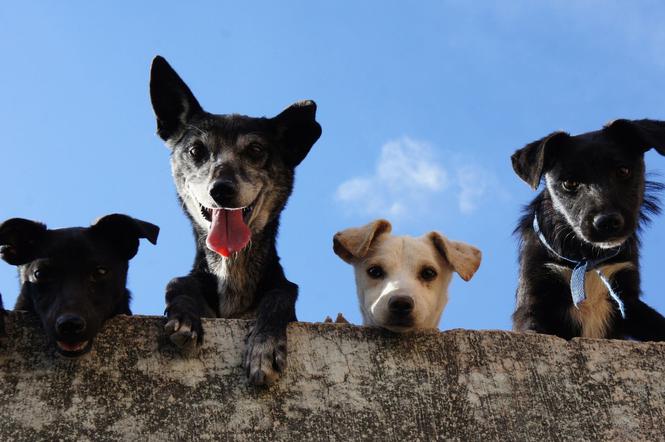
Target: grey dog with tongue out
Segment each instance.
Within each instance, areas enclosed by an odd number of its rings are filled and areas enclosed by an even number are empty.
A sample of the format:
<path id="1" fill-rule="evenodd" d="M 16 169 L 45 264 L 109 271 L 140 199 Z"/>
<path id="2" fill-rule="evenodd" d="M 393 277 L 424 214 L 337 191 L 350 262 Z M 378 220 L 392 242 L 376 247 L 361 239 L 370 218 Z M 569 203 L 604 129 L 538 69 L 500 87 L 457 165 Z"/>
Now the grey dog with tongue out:
<path id="1" fill-rule="evenodd" d="M 256 118 L 238 115 L 215 115 L 204 111 L 186 84 L 162 57 L 157 56 L 151 65 L 150 95 L 157 122 L 157 132 L 171 150 L 171 165 L 178 196 L 193 226 L 197 251 L 192 270 L 188 276 L 173 279 L 166 288 L 166 330 L 175 344 L 188 350 L 201 343 L 204 336 L 200 317 L 257 318 L 248 338 L 243 363 L 250 383 L 257 385 L 271 384 L 286 365 L 286 325 L 296 319 L 295 308 L 298 286 L 286 279 L 276 251 L 276 239 L 280 215 L 293 188 L 294 169 L 302 161 L 321 134 L 321 126 L 315 121 L 316 105 L 311 100 L 295 103 L 273 118 Z"/>

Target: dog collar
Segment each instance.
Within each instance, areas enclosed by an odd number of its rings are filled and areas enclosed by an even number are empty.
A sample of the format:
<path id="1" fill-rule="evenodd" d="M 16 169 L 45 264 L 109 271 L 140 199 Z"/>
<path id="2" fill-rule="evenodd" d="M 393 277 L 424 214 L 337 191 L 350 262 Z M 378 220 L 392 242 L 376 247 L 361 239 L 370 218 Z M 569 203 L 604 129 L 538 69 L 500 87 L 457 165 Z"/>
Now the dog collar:
<path id="1" fill-rule="evenodd" d="M 579 304 L 586 299 L 585 284 L 586 272 L 595 270 L 601 280 L 608 290 L 608 294 L 617 305 L 622 318 L 625 319 L 625 307 L 618 295 L 612 287 L 611 283 L 605 275 L 597 267 L 604 262 L 618 255 L 622 246 L 617 247 L 613 252 L 604 257 L 593 260 L 586 259 L 579 261 L 565 257 L 555 251 L 548 243 L 541 230 L 537 219 L 537 215 L 534 214 L 533 223 L 533 228 L 539 239 L 546 249 L 557 257 L 572 264 L 573 268 L 570 281 L 570 287 L 573 304 L 577 308 L 579 308 Z"/>

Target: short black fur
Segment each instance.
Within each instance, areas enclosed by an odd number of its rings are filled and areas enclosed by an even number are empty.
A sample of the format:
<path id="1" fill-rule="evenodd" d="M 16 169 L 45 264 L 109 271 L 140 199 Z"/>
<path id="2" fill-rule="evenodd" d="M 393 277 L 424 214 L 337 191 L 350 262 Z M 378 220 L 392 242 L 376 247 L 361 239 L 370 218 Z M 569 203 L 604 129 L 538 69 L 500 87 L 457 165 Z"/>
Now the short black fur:
<path id="1" fill-rule="evenodd" d="M 167 332 L 174 343 L 184 349 L 191 350 L 201 343 L 204 333 L 201 323 L 201 317 L 256 318 L 255 324 L 248 338 L 244 359 L 244 366 L 250 383 L 257 385 L 269 384 L 275 380 L 286 365 L 286 325 L 296 319 L 295 309 L 298 287 L 287 279 L 280 264 L 276 244 L 280 215 L 293 188 L 295 167 L 302 161 L 321 134 L 321 126 L 315 121 L 316 105 L 311 100 L 293 104 L 274 118 L 257 118 L 239 115 L 214 115 L 203 110 L 189 88 L 165 60 L 158 55 L 151 65 L 150 94 L 157 121 L 157 132 L 171 150 L 171 165 L 179 199 L 193 227 L 196 245 L 196 254 L 192 270 L 187 276 L 175 278 L 168 284 L 166 291 Z M 212 229 L 211 216 L 214 211 L 227 211 L 243 209 L 243 219 L 251 233 L 250 243 L 224 257 L 213 251 L 206 245 Z"/>
<path id="2" fill-rule="evenodd" d="M 90 227 L 84 228 L 47 229 L 44 224 L 20 218 L 12 218 L 0 224 L 0 257 L 10 264 L 18 266 L 21 286 L 15 309 L 27 311 L 38 316 L 46 334 L 58 353 L 68 357 L 76 357 L 87 353 L 92 347 L 94 339 L 106 320 L 118 314 L 130 314 L 130 294 L 126 287 L 128 262 L 137 252 L 140 238 L 146 238 L 155 245 L 160 228 L 152 224 L 123 215 L 113 214 L 101 218 Z"/>
<path id="3" fill-rule="evenodd" d="M 578 336 L 633 339 L 647 341 L 665 341 L 665 318 L 640 300 L 639 247 L 639 232 L 652 216 L 660 212 L 657 195 L 664 185 L 645 180 L 643 155 L 649 148 L 656 148 L 662 155 L 665 151 L 665 123 L 652 120 L 617 120 L 601 130 L 573 136 L 558 131 L 517 151 L 512 157 L 514 172 L 535 189 L 545 176 L 546 186 L 526 208 L 515 232 L 520 238 L 520 278 L 517 293 L 517 306 L 513 316 L 514 330 L 552 334 L 568 339 Z M 573 306 L 569 279 L 553 269 L 572 268 L 571 264 L 553 255 L 541 242 L 533 228 L 535 216 L 546 240 L 558 254 L 573 260 L 591 259 L 607 256 L 620 245 L 620 252 L 602 265 L 621 264 L 622 268 L 612 275 L 611 284 L 625 305 L 625 319 L 621 317 L 617 304 L 608 299 L 611 307 L 607 313 L 588 311 L 590 305 L 585 306 L 588 314 L 600 316 L 603 326 L 585 334 L 585 324 Z"/>

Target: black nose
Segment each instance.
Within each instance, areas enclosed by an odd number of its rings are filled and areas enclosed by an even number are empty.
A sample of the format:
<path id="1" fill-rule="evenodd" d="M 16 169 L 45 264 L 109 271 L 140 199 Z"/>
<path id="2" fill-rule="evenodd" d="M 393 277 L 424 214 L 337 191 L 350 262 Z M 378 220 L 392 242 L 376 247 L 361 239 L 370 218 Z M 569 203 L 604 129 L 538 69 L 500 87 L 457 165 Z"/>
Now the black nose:
<path id="1" fill-rule="evenodd" d="M 614 212 L 615 213 L 606 213 L 600 214 L 595 216 L 593 220 L 593 225 L 596 231 L 601 234 L 609 236 L 619 233 L 623 229 L 624 225 L 624 220 L 622 216 L 618 213 Z"/>
<path id="2" fill-rule="evenodd" d="M 229 205 L 231 201 L 236 195 L 236 186 L 234 182 L 229 180 L 224 180 L 220 179 L 215 181 L 212 185 L 209 192 L 214 201 L 221 206 Z"/>
<path id="3" fill-rule="evenodd" d="M 63 314 L 57 318 L 56 323 L 56 329 L 59 334 L 64 335 L 70 335 L 82 333 L 86 327 L 86 323 L 84 319 L 77 315 L 71 314 Z"/>
<path id="4" fill-rule="evenodd" d="M 407 316 L 412 312 L 414 307 L 414 303 L 413 299 L 409 296 L 393 296 L 388 303 L 388 307 L 391 314 L 398 316 Z"/>

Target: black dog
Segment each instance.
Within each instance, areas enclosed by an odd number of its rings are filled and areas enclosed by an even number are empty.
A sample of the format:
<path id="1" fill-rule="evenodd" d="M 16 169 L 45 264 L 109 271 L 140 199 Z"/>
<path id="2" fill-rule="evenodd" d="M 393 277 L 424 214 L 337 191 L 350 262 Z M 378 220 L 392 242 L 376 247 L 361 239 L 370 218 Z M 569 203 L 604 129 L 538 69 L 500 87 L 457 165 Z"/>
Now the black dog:
<path id="1" fill-rule="evenodd" d="M 164 59 L 158 56 L 152 63 L 150 85 L 151 98 L 157 121 L 158 134 L 171 149 L 171 166 L 179 198 L 193 226 L 197 251 L 192 271 L 188 276 L 174 279 L 166 286 L 167 320 L 166 329 L 174 343 L 182 347 L 189 347 L 200 343 L 203 335 L 200 317 L 246 318 L 255 316 L 256 322 L 248 338 L 244 364 L 250 383 L 257 385 L 268 384 L 275 380 L 286 364 L 286 327 L 288 322 L 296 320 L 295 307 L 298 286 L 286 279 L 276 251 L 276 239 L 280 215 L 293 188 L 294 169 L 302 161 L 321 134 L 321 127 L 315 120 L 316 104 L 311 101 L 298 102 L 273 118 L 255 118 L 238 115 L 214 115 L 204 111 L 188 87 Z"/>
<path id="2" fill-rule="evenodd" d="M 128 262 L 137 252 L 140 238 L 146 238 L 155 245 L 159 231 L 158 226 L 123 215 L 113 214 L 101 218 L 89 228 L 71 228 L 48 230 L 44 224 L 15 217 L 0 224 L 0 257 L 10 264 L 19 266 L 21 290 L 15 306 L 16 310 L 25 310 L 38 316 L 47 335 L 60 354 L 69 357 L 77 357 L 89 351 L 96 336 L 105 320 L 119 314 L 131 314 L 129 306 L 130 294 L 126 287 Z"/>
<path id="3" fill-rule="evenodd" d="M 521 236 L 520 253 L 520 279 L 517 294 L 517 307 L 513 317 L 514 330 L 553 334 L 568 339 L 578 336 L 605 338 L 631 338 L 639 340 L 665 340 L 665 318 L 640 300 L 639 249 L 638 232 L 651 214 L 660 213 L 654 191 L 660 190 L 662 185 L 645 180 L 644 152 L 652 148 L 665 155 L 665 122 L 649 120 L 616 120 L 600 130 L 575 136 L 562 132 L 555 132 L 515 152 L 511 159 L 515 172 L 534 189 L 538 187 L 541 177 L 545 177 L 546 187 L 527 207 L 516 231 Z"/>

